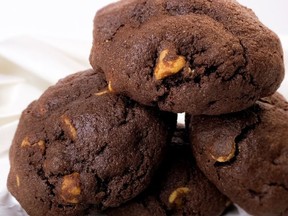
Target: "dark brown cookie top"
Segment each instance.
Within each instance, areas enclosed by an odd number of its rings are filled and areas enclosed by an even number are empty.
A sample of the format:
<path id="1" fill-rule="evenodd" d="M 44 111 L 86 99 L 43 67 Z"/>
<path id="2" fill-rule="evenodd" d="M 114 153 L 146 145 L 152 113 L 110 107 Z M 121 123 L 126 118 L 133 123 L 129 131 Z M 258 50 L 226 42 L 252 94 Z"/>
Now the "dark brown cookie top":
<path id="1" fill-rule="evenodd" d="M 166 143 L 171 139 L 170 133 L 176 123 L 176 115 L 162 112 L 141 106 L 125 97 L 115 95 L 110 92 L 102 73 L 99 68 L 97 71 L 90 70 L 70 76 L 47 90 L 38 101 L 33 102 L 22 114 L 10 151 L 11 168 L 8 179 L 8 189 L 16 198 L 27 212 L 31 215 L 82 215 L 92 208 L 98 210 L 117 206 L 133 198 L 146 188 L 155 170 L 161 162 Z"/>
<path id="2" fill-rule="evenodd" d="M 205 216 L 221 215 L 229 203 L 227 198 L 219 192 L 216 188 L 202 173 L 196 166 L 189 145 L 185 139 L 186 134 L 184 129 L 179 130 L 174 135 L 172 143 L 169 147 L 168 153 L 161 167 L 157 173 L 156 177 L 152 180 L 150 188 L 138 197 L 124 205 L 106 212 L 108 216 L 133 216 L 131 215 L 148 216 L 155 215 L 159 216 L 180 215 L 178 216 L 187 215 L 191 216 L 201 215 Z"/>
<path id="3" fill-rule="evenodd" d="M 190 113 L 194 115 L 205 114 L 211 115 L 228 113 L 242 110 L 254 104 L 259 98 L 271 95 L 276 91 L 283 79 L 284 72 L 282 48 L 278 37 L 261 23 L 252 11 L 242 6 L 233 0 L 123 0 L 108 6 L 97 13 L 94 22 L 94 40 L 90 57 L 90 61 L 93 67 L 101 66 L 114 91 L 128 96 L 141 103 L 148 105 L 154 105 L 165 111 Z"/>
<path id="4" fill-rule="evenodd" d="M 288 212 L 288 103 L 280 94 L 276 93 L 271 97 L 261 99 L 252 107 L 244 111 L 237 113 L 219 116 L 200 116 L 191 118 L 190 127 L 190 134 L 191 142 L 198 165 L 205 175 L 217 186 L 219 190 L 252 215 L 286 215 Z"/>

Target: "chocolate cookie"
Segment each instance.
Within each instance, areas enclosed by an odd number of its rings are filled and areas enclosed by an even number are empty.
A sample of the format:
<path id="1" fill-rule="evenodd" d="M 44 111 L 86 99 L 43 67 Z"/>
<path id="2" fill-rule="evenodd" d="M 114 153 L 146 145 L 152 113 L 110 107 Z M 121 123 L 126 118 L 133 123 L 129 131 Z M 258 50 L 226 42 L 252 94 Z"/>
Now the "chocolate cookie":
<path id="1" fill-rule="evenodd" d="M 288 104 L 282 96 L 276 93 L 271 97 L 265 98 L 260 100 L 252 107 L 244 111 L 232 114 L 211 117 L 205 116 L 192 117 L 190 124 L 190 136 L 191 142 L 198 165 L 203 172 L 218 188 L 223 193 L 229 197 L 232 201 L 240 206 L 252 215 L 273 216 L 288 215 Z"/>
<path id="2" fill-rule="evenodd" d="M 38 101 L 33 102 L 23 113 L 10 150 L 10 156 L 11 168 L 8 179 L 8 189 L 16 198 L 27 212 L 31 215 L 84 215 L 92 209 L 99 210 L 117 206 L 133 198 L 145 189 L 150 182 L 152 175 L 162 159 L 166 144 L 171 138 L 170 134 L 176 123 L 176 116 L 171 114 L 144 107 L 124 97 L 111 94 L 101 71 L 97 69 L 96 71 L 90 70 L 72 75 L 47 90 Z"/>
<path id="3" fill-rule="evenodd" d="M 185 215 L 194 216 L 192 215 L 213 216 L 221 215 L 229 203 L 228 199 L 218 191 L 214 185 L 212 185 L 196 166 L 189 146 L 184 138 L 185 134 L 183 129 L 179 129 L 182 130 L 175 133 L 172 144 L 169 148 L 168 154 L 165 161 L 163 162 L 162 167 L 157 173 L 157 175 L 153 181 L 152 179 L 151 187 L 137 198 L 118 208 L 111 210 L 106 214 L 109 216 L 148 216 L 155 215 L 160 216 L 173 215 L 177 215 L 181 216 Z"/>
<path id="4" fill-rule="evenodd" d="M 283 59 L 283 52 L 278 37 L 261 23 L 252 11 L 231 0 L 122 0 L 99 11 L 96 15 L 94 22 L 94 40 L 90 57 L 90 61 L 93 67 L 101 67 L 115 92 L 124 94 L 143 104 L 157 106 L 162 110 L 180 113 L 184 112 L 196 115 L 203 114 L 214 115 L 240 111 L 253 105 L 255 101 L 262 97 L 269 96 L 275 92 L 283 79 L 284 72 Z"/>

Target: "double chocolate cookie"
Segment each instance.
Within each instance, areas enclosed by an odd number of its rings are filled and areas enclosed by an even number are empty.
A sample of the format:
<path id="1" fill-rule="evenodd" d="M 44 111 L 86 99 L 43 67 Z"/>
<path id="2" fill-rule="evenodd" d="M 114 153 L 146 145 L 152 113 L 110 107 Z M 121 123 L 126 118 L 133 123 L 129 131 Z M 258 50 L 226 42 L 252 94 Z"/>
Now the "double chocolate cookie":
<path id="1" fill-rule="evenodd" d="M 288 103 L 281 95 L 276 93 L 271 97 L 265 98 L 260 100 L 252 107 L 244 111 L 232 114 L 211 117 L 207 116 L 197 116 L 190 118 L 190 136 L 191 142 L 198 165 L 203 172 L 218 188 L 222 193 L 226 195 L 235 203 L 239 205 L 251 215 L 272 216 L 288 215 Z"/>
<path id="2" fill-rule="evenodd" d="M 99 68 L 95 71 L 90 70 L 72 75 L 50 88 L 36 101 L 32 103 L 23 113 L 10 150 L 10 157 L 11 167 L 8 179 L 8 189 L 19 202 L 29 215 L 84 215 L 92 209 L 99 210 L 117 206 L 133 198 L 147 187 L 154 172 L 162 158 L 165 147 L 172 136 L 170 135 L 176 123 L 176 115 L 162 112 L 157 110 L 144 107 L 124 97 L 115 95 L 111 93 Z"/>
<path id="3" fill-rule="evenodd" d="M 278 37 L 260 22 L 253 12 L 232 0 L 123 0 L 106 7 L 98 12 L 94 21 L 94 40 L 90 57 L 90 61 L 93 67 L 101 66 L 114 92 L 128 96 L 143 104 L 157 106 L 162 110 L 180 113 L 184 112 L 196 115 L 203 114 L 214 115 L 239 111 L 249 107 L 262 97 L 269 96 L 275 92 L 283 79 L 284 72 L 282 48 Z"/>
<path id="4" fill-rule="evenodd" d="M 183 129 L 176 132 L 171 146 L 169 146 L 167 155 L 163 163 L 156 176 L 152 181 L 149 189 L 138 197 L 124 205 L 107 212 L 107 216 L 125 216 L 129 215 L 138 216 L 149 216 L 153 215 L 158 216 L 177 215 L 181 216 L 185 215 L 194 216 L 198 215 L 209 216 L 214 216 L 221 215 L 229 203 L 228 199 L 218 191 L 214 185 L 206 178 L 196 166 L 190 148 L 185 139 L 185 133 Z"/>

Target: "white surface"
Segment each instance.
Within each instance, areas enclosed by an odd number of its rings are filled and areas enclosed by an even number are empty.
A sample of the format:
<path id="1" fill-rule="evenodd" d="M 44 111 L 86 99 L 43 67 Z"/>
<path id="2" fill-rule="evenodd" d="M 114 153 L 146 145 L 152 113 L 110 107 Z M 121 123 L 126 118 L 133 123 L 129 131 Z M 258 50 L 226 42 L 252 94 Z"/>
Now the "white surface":
<path id="1" fill-rule="evenodd" d="M 18 0 L 0 0 L 0 107 L 0 164 L 1 168 L 0 189 L 0 215 L 14 216 L 26 215 L 14 199 L 7 193 L 6 184 L 6 180 L 9 169 L 8 150 L 13 138 L 21 111 L 33 100 L 38 98 L 47 87 L 53 84 L 59 79 L 67 75 L 77 71 L 86 69 L 89 65 L 88 60 L 91 45 L 92 25 L 92 21 L 97 9 L 113 0 L 106 1 L 90 0 L 81 1 L 79 0 L 52 0 L 48 1 L 28 0 L 24 1 Z M 287 54 L 288 52 L 288 35 L 288 26 L 286 23 L 288 19 L 288 14 L 286 10 L 288 7 L 288 1 L 284 0 L 238 0 L 241 2 L 253 8 L 261 20 L 277 33 L 282 35 L 281 39 Z M 280 89 L 280 90 L 288 99 L 288 77 L 286 77 Z M 245 215 L 245 213 L 234 213 L 229 214 L 228 216 Z M 288 53 L 285 57 L 286 64 L 288 64 Z"/>
<path id="2" fill-rule="evenodd" d="M 288 15 L 287 11 L 288 7 L 288 1 L 286 0 L 239 0 L 237 1 L 248 7 L 253 9 L 253 10 L 262 22 L 278 34 L 283 35 L 287 35 L 288 33 L 288 27 L 287 23 L 288 19 Z"/>

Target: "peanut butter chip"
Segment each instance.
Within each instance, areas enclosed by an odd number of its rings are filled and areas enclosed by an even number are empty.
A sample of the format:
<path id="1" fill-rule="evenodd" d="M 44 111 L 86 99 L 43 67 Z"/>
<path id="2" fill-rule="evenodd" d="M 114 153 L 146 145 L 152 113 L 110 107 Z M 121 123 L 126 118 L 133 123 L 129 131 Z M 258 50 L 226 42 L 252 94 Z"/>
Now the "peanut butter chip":
<path id="1" fill-rule="evenodd" d="M 44 152 L 46 147 L 45 144 L 46 143 L 42 140 L 40 140 L 37 144 L 41 151 Z"/>
<path id="2" fill-rule="evenodd" d="M 109 92 L 113 92 L 112 83 L 110 80 L 108 83 L 108 88 Z"/>
<path id="3" fill-rule="evenodd" d="M 30 147 L 31 145 L 30 141 L 29 143 L 29 138 L 27 137 L 25 137 L 21 144 L 22 149 L 23 148 L 26 147 Z"/>
<path id="4" fill-rule="evenodd" d="M 65 202 L 75 204 L 79 203 L 79 199 L 78 199 L 81 192 L 80 183 L 81 185 L 80 178 L 80 174 L 76 172 L 72 173 L 72 174 L 64 176 L 61 188 L 61 197 Z"/>
<path id="5" fill-rule="evenodd" d="M 234 158 L 236 151 L 236 143 L 234 142 L 230 144 L 224 149 L 227 150 L 220 155 L 218 153 L 217 155 L 213 154 L 211 154 L 212 158 L 218 162 L 222 163 L 230 161 L 233 157 Z"/>
<path id="6" fill-rule="evenodd" d="M 194 74 L 195 73 L 195 69 L 191 69 L 189 66 L 188 71 L 189 74 Z"/>
<path id="7" fill-rule="evenodd" d="M 108 89 L 105 89 L 97 93 L 95 93 L 96 96 L 100 96 L 108 93 L 113 92 L 111 81 L 109 81 L 108 84 Z"/>
<path id="8" fill-rule="evenodd" d="M 186 62 L 185 57 L 181 56 L 175 56 L 175 59 L 169 60 L 164 59 L 169 55 L 169 51 L 170 50 L 166 49 L 161 52 L 159 57 L 158 62 L 154 71 L 155 76 L 156 80 L 160 80 L 172 75 L 173 75 L 181 71 L 185 66 Z"/>
<path id="9" fill-rule="evenodd" d="M 31 144 L 28 137 L 25 137 L 21 144 L 21 148 L 33 147 L 37 147 L 42 151 L 40 152 L 44 153 L 46 147 L 45 146 L 45 142 L 42 140 L 38 141 L 40 142 L 34 143 Z"/>
<path id="10" fill-rule="evenodd" d="M 18 175 L 16 175 L 16 183 L 17 187 L 20 187 L 20 179 Z"/>
<path id="11" fill-rule="evenodd" d="M 169 197 L 169 203 L 175 205 L 177 206 L 175 207 L 181 207 L 183 204 L 183 200 L 186 195 L 190 192 L 190 189 L 187 187 L 180 187 L 173 191 Z"/>
<path id="12" fill-rule="evenodd" d="M 70 136 L 71 136 L 71 139 L 75 141 L 77 138 L 77 131 L 75 127 L 73 125 L 70 119 L 66 116 L 62 116 L 64 122 L 67 127 L 68 127 Z"/>
<path id="13" fill-rule="evenodd" d="M 105 94 L 109 93 L 109 92 L 108 88 L 107 90 L 100 91 L 100 92 L 94 94 L 97 96 L 105 95 Z"/>

